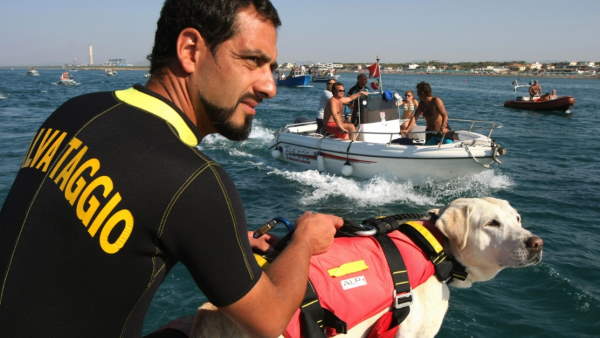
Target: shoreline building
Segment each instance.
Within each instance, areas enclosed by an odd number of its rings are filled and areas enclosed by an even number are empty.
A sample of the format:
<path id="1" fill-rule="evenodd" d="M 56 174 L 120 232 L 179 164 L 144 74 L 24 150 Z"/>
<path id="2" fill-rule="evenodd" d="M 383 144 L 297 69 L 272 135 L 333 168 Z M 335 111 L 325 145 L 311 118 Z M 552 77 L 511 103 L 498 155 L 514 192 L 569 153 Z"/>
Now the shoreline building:
<path id="1" fill-rule="evenodd" d="M 123 67 L 134 66 L 131 64 L 127 63 L 126 58 L 111 58 L 103 65 L 111 67 Z"/>

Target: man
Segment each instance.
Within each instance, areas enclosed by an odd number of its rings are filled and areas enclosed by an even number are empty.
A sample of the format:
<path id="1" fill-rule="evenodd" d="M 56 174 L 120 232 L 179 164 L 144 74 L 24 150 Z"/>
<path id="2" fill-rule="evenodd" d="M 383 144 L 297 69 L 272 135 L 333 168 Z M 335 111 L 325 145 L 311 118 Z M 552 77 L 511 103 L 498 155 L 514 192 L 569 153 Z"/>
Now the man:
<path id="1" fill-rule="evenodd" d="M 431 145 L 438 144 L 443 141 L 452 143 L 453 135 L 448 126 L 448 114 L 445 108 L 444 102 L 441 98 L 432 96 L 432 92 L 430 84 L 426 82 L 419 82 L 416 87 L 420 101 L 414 114 L 406 125 L 412 129 L 419 117 L 423 115 L 426 121 L 426 145 Z M 401 130 L 401 134 L 407 134 L 411 130 Z"/>
<path id="2" fill-rule="evenodd" d="M 366 74 L 361 73 L 357 75 L 357 81 L 353 87 L 352 86 L 348 92 L 348 95 L 352 95 L 359 92 L 364 92 L 368 91 L 367 86 L 368 79 Z M 356 127 L 359 123 L 359 112 L 365 108 L 362 106 L 362 102 L 365 98 L 364 96 L 360 96 L 360 97 L 352 102 L 352 114 L 351 121 Z"/>
<path id="3" fill-rule="evenodd" d="M 248 136 L 256 107 L 261 101 L 277 94 L 271 71 L 275 68 L 277 27 L 280 23 L 276 10 L 268 0 L 166 0 L 159 18 L 151 61 L 151 77 L 147 85 L 111 92 L 89 94 L 67 101 L 46 120 L 34 138 L 0 214 L 0 321 L 4 337 L 135 337 L 140 335 L 144 316 L 154 293 L 170 269 L 178 262 L 184 263 L 207 298 L 254 336 L 274 336 L 281 333 L 304 296 L 310 256 L 326 251 L 343 219 L 330 215 L 305 213 L 296 221 L 296 230 L 288 246 L 264 273 L 254 261 L 247 234 L 245 217 L 237 191 L 224 170 L 195 147 L 205 135 L 217 132 L 233 140 L 242 140 Z M 268 242 L 257 243 L 267 248 Z"/>
<path id="4" fill-rule="evenodd" d="M 530 86 L 529 89 L 530 99 L 532 99 L 535 97 L 539 97 L 542 93 L 542 89 L 538 82 L 535 79 Z"/>
<path id="5" fill-rule="evenodd" d="M 345 97 L 345 89 L 342 83 L 336 82 L 332 88 L 333 97 L 330 99 L 325 107 L 324 114 L 325 129 L 329 133 L 338 138 L 347 139 L 350 134 L 350 139 L 354 141 L 358 136 L 355 125 L 352 123 L 345 122 L 343 118 L 343 105 L 353 100 L 362 95 L 368 95 L 368 92 L 362 91 L 354 94 L 348 97 Z"/>

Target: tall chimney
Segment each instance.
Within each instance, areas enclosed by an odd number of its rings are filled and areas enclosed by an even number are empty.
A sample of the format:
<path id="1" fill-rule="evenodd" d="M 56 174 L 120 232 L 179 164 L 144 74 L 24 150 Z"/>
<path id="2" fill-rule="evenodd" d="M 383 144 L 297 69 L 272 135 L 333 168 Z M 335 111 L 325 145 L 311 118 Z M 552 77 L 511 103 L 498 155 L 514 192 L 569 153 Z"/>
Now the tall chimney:
<path id="1" fill-rule="evenodd" d="M 93 46 L 91 45 L 89 45 L 89 65 L 93 65 L 94 63 Z"/>

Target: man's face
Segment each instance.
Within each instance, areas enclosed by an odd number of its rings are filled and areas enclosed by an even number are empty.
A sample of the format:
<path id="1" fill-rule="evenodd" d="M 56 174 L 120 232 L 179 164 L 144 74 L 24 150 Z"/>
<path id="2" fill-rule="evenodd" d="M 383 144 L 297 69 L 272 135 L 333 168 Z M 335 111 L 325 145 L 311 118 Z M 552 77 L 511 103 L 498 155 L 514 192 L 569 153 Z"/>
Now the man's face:
<path id="1" fill-rule="evenodd" d="M 366 86 L 367 82 L 368 81 L 366 76 L 361 76 L 360 78 L 359 76 L 358 82 L 361 87 L 362 87 Z"/>
<path id="2" fill-rule="evenodd" d="M 345 93 L 345 88 L 342 86 L 337 86 L 336 88 L 335 86 L 334 93 L 335 97 L 340 98 L 344 97 Z"/>
<path id="3" fill-rule="evenodd" d="M 276 88 L 272 73 L 277 53 L 276 43 L 277 33 L 275 28 L 270 21 L 263 21 L 252 6 L 240 11 L 236 18 L 237 31 L 233 37 L 219 45 L 213 55 L 209 50 L 199 63 L 190 81 L 189 90 L 196 114 L 205 113 L 212 126 L 209 131 L 215 131 L 232 140 L 243 140 L 247 138 L 251 130 L 252 120 L 256 112 L 255 107 L 265 98 L 273 98 L 276 94 Z"/>

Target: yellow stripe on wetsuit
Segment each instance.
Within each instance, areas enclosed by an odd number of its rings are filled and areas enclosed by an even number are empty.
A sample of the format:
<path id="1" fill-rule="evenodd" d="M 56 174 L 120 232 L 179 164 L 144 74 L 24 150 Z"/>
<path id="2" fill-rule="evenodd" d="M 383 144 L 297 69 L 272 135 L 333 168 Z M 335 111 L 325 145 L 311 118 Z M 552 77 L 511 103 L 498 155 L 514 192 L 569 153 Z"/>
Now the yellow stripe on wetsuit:
<path id="1" fill-rule="evenodd" d="M 115 91 L 115 94 L 118 99 L 128 104 L 148 112 L 168 122 L 177 132 L 182 142 L 189 146 L 194 147 L 198 145 L 198 140 L 196 136 L 184 120 L 171 106 L 157 98 L 142 92 L 134 88 L 130 88 L 128 89 Z"/>

